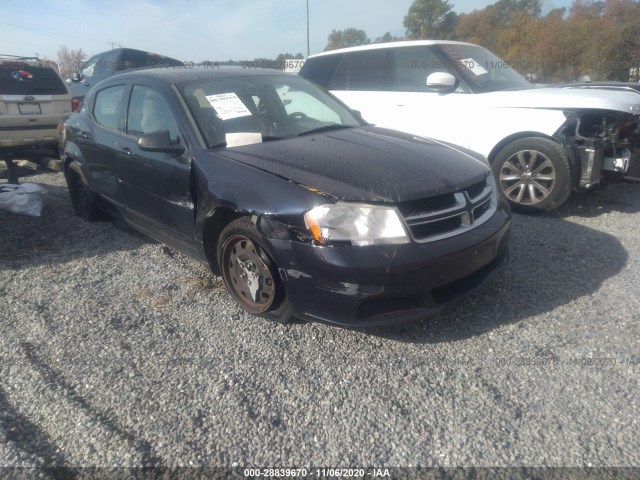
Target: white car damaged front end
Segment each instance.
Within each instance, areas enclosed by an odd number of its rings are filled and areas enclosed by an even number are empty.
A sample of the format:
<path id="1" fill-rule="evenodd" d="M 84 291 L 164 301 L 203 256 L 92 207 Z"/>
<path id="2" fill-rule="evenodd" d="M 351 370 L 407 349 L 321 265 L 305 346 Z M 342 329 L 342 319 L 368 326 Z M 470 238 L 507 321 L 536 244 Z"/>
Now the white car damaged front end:
<path id="1" fill-rule="evenodd" d="M 553 88 L 541 88 L 519 91 L 504 91 L 473 95 L 476 109 L 484 110 L 488 121 L 480 123 L 474 134 L 470 134 L 468 147 L 485 155 L 492 161 L 504 145 L 518 138 L 534 135 L 543 135 L 555 140 L 562 145 L 579 175 L 574 186 L 583 189 L 592 188 L 603 182 L 623 177 L 640 182 L 640 103 L 636 94 L 629 92 L 598 90 L 572 90 Z"/>

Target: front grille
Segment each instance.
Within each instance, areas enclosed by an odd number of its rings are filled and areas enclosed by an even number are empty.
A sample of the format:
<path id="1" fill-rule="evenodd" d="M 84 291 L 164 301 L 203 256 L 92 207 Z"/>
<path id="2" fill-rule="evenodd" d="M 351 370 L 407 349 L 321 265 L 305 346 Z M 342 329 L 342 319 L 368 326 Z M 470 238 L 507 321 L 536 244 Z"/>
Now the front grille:
<path id="1" fill-rule="evenodd" d="M 418 224 L 414 225 L 412 229 L 412 234 L 418 238 L 426 238 L 450 232 L 459 228 L 462 226 L 463 220 L 460 215 L 456 215 L 456 216 L 436 221 Z"/>
<path id="2" fill-rule="evenodd" d="M 459 234 L 484 222 L 493 214 L 497 205 L 491 177 L 487 175 L 485 179 L 455 192 L 402 203 L 398 208 L 408 227 L 413 240 L 417 242 L 425 242 L 438 240 Z"/>
<path id="3" fill-rule="evenodd" d="M 426 213 L 427 212 L 431 212 L 448 209 L 456 205 L 455 195 L 453 193 L 449 193 L 428 198 L 405 202 L 399 206 L 400 213 L 406 218 L 408 218 Z"/>
<path id="4" fill-rule="evenodd" d="M 484 192 L 485 189 L 487 185 L 487 181 L 486 179 L 482 181 L 481 181 L 470 186 L 465 189 L 471 199 L 474 199 Z"/>

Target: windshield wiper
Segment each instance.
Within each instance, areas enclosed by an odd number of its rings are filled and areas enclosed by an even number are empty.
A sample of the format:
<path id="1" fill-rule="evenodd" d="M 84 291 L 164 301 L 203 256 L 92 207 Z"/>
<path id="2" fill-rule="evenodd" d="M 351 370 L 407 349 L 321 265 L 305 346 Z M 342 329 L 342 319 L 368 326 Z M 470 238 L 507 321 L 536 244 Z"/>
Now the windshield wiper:
<path id="1" fill-rule="evenodd" d="M 296 135 L 299 136 L 327 131 L 351 128 L 354 128 L 354 126 L 350 125 L 334 124 L 324 125 L 324 126 L 305 131 L 302 132 Z"/>

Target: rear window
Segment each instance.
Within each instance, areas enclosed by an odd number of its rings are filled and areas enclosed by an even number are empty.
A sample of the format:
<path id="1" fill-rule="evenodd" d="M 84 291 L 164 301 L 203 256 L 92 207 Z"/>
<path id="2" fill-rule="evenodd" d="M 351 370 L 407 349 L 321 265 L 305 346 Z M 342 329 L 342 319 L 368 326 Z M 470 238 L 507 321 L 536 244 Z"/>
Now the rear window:
<path id="1" fill-rule="evenodd" d="M 302 77 L 312 81 L 325 88 L 329 88 L 335 71 L 343 56 L 344 55 L 330 55 L 326 56 L 321 56 L 310 59 L 307 59 L 299 74 Z"/>
<path id="2" fill-rule="evenodd" d="M 9 95 L 52 95 L 67 94 L 67 89 L 64 83 L 55 71 L 51 68 L 47 67 L 33 66 L 14 64 L 2 64 L 0 67 L 0 94 Z"/>
<path id="3" fill-rule="evenodd" d="M 116 130 L 119 122 L 119 109 L 125 88 L 124 84 L 119 86 L 108 87 L 96 93 L 94 106 L 93 115 L 97 123 L 102 126 L 111 129 Z"/>
<path id="4" fill-rule="evenodd" d="M 386 91 L 391 89 L 390 73 L 388 66 L 388 49 L 375 50 L 349 53 L 346 57 L 349 65 L 348 82 L 348 89 L 359 91 Z"/>

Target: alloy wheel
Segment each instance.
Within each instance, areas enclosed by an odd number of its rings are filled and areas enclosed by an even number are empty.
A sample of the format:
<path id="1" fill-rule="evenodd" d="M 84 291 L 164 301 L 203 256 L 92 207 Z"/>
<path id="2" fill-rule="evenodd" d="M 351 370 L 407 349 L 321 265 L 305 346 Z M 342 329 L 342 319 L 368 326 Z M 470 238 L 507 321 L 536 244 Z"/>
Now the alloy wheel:
<path id="1" fill-rule="evenodd" d="M 499 176 L 500 186 L 504 194 L 510 201 L 522 205 L 534 205 L 541 202 L 551 194 L 556 181 L 556 172 L 552 161 L 544 154 L 536 150 L 521 150 L 510 156 L 502 165 Z"/>

